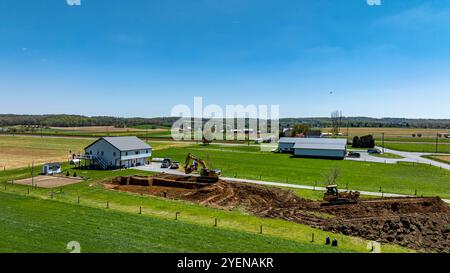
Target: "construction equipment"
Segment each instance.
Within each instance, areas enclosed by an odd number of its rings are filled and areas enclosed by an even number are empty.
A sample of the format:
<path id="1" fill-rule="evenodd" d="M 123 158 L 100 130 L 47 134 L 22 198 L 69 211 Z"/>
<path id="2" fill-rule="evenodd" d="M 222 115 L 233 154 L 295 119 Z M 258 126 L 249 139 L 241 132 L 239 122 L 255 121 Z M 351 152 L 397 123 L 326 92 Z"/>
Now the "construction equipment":
<path id="1" fill-rule="evenodd" d="M 328 185 L 326 188 L 326 192 L 325 192 L 323 200 L 327 202 L 322 203 L 322 205 L 331 205 L 350 204 L 356 204 L 360 195 L 361 194 L 357 191 L 353 191 L 339 192 L 337 186 L 338 185 Z"/>
<path id="2" fill-rule="evenodd" d="M 214 183 L 218 181 L 221 174 L 221 170 L 210 170 L 205 162 L 201 159 L 194 155 L 190 153 L 188 153 L 186 157 L 185 166 L 185 173 L 188 174 L 192 173 L 192 172 L 197 170 L 197 166 L 199 163 L 202 167 L 199 173 L 200 173 L 199 182 Z"/>

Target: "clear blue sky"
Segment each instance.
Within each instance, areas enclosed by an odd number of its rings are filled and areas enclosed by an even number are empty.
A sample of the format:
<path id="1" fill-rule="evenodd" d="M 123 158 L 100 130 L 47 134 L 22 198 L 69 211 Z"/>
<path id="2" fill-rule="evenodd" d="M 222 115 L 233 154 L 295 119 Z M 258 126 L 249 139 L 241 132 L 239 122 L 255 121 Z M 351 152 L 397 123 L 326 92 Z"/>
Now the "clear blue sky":
<path id="1" fill-rule="evenodd" d="M 63 113 L 90 115 L 136 116 L 148 117 L 169 115 L 172 107 L 177 104 L 193 105 L 193 96 L 203 96 L 205 104 L 279 104 L 282 117 L 329 116 L 332 111 L 339 109 L 348 116 L 450 118 L 450 0 L 382 0 L 382 6 L 368 6 L 365 0 L 94 0 L 81 0 L 81 6 L 68 6 L 65 0 L 34 1 L 28 0 L 1 0 L 0 8 L 0 113 L 22 113 L 26 114 Z"/>

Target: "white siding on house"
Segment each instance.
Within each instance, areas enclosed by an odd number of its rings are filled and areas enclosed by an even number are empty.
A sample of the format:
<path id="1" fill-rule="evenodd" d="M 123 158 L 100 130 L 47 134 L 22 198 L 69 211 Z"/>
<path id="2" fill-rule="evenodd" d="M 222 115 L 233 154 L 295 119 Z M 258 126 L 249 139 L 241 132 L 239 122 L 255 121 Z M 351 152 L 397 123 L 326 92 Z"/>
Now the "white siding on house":
<path id="1" fill-rule="evenodd" d="M 89 146 L 85 148 L 85 153 L 89 155 L 100 157 L 105 164 L 109 167 L 119 167 L 123 166 L 128 167 L 132 167 L 147 164 L 148 158 L 152 156 L 152 148 L 147 144 L 136 137 L 104 137 L 106 138 L 101 138 Z"/>
<path id="2" fill-rule="evenodd" d="M 96 155 L 102 158 L 108 166 L 120 166 L 120 151 L 109 143 L 103 139 L 98 140 L 98 141 L 87 148 L 86 153 L 90 155 Z"/>

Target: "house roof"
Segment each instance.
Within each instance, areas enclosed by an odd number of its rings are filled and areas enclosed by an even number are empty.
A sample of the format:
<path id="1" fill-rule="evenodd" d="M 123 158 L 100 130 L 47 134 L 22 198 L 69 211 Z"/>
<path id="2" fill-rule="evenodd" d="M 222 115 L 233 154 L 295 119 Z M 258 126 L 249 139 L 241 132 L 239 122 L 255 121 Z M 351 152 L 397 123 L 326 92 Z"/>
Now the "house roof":
<path id="1" fill-rule="evenodd" d="M 344 148 L 347 143 L 347 139 L 331 138 L 296 138 L 282 137 L 284 138 L 280 138 L 279 143 L 283 143 L 304 144 L 308 144 L 327 145 L 344 145 Z"/>
<path id="2" fill-rule="evenodd" d="M 123 137 L 103 137 L 99 139 L 85 148 L 86 149 L 102 139 L 109 143 L 116 148 L 121 151 L 139 150 L 144 149 L 151 149 L 151 146 L 135 136 L 127 136 Z"/>

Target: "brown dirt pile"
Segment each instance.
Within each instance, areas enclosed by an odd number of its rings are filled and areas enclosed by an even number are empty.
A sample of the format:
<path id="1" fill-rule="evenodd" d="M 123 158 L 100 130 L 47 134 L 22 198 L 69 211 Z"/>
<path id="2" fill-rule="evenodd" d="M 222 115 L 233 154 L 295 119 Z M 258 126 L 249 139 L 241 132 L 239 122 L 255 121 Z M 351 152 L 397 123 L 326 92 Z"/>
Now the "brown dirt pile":
<path id="1" fill-rule="evenodd" d="M 240 208 L 255 215 L 262 217 L 283 219 L 316 227 L 327 231 L 331 231 L 386 243 L 393 243 L 422 251 L 450 252 L 450 207 L 439 198 L 391 198 L 362 200 L 356 204 L 332 206 L 321 206 L 321 202 L 306 200 L 299 197 L 291 192 L 277 188 L 234 182 L 226 182 L 222 181 L 212 184 L 197 183 L 195 177 L 187 177 L 163 174 L 152 177 L 123 177 L 114 179 L 108 186 L 117 190 L 132 192 L 188 201 L 211 207 L 223 209 L 231 209 Z"/>

